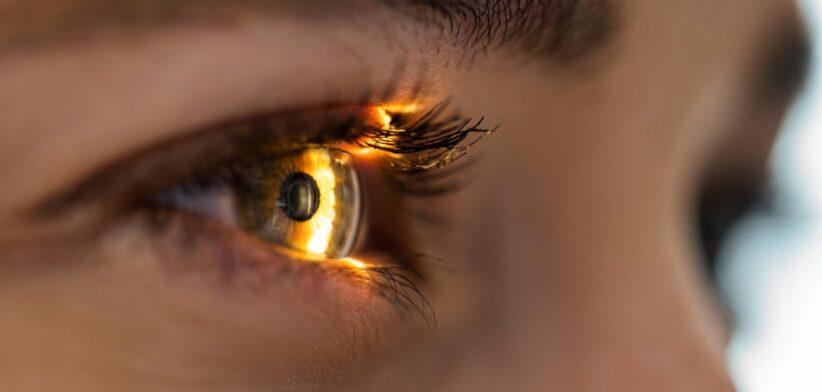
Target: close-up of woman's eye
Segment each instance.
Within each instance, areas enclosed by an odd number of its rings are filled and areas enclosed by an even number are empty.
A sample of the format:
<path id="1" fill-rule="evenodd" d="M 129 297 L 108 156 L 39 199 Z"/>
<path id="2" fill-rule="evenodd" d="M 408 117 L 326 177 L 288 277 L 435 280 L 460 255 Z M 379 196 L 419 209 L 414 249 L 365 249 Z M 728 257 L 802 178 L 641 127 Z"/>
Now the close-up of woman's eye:
<path id="1" fill-rule="evenodd" d="M 143 233 L 160 267 L 179 264 L 179 258 L 197 260 L 185 263 L 207 273 L 239 269 L 223 277 L 243 288 L 241 275 L 265 280 L 257 268 L 278 271 L 313 266 L 339 276 L 310 276 L 312 284 L 326 286 L 340 280 L 363 285 L 391 309 L 416 313 L 419 321 L 430 324 L 434 315 L 429 301 L 419 289 L 432 274 L 420 262 L 434 257 L 415 232 L 434 229 L 450 220 L 447 211 L 429 205 L 458 192 L 472 162 L 469 150 L 493 130 L 455 112 L 444 102 L 425 110 L 420 103 L 388 104 L 347 105 L 326 109 L 310 109 L 283 114 L 253 116 L 191 132 L 185 137 L 144 149 L 100 168 L 66 190 L 52 195 L 33 212 L 37 219 L 56 216 L 80 216 L 78 222 L 68 228 L 97 246 L 110 242 L 111 233 Z M 271 285 L 300 282 L 295 278 L 266 282 Z M 437 222 L 426 221 L 425 217 L 436 217 Z"/>
<path id="2" fill-rule="evenodd" d="M 816 46 L 822 13 L 817 0 L 704 0 L 682 1 L 596 0 L 224 0 L 190 1 L 142 0 L 8 0 L 0 5 L 0 313 L 0 391 L 749 391 L 818 391 L 822 296 L 819 285 L 822 223 L 818 83 Z"/>
<path id="3" fill-rule="evenodd" d="M 361 212 L 361 194 L 358 177 L 352 156 L 345 151 L 327 148 L 315 148 L 301 151 L 286 153 L 266 165 L 251 170 L 247 177 L 243 174 L 235 188 L 240 192 L 238 206 L 243 228 L 256 233 L 267 241 L 310 256 L 327 257 L 336 259 L 347 257 L 350 253 L 358 232 Z"/>
<path id="4" fill-rule="evenodd" d="M 326 147 L 314 147 L 302 150 L 274 152 L 259 161 L 257 165 L 232 168 L 225 183 L 207 184 L 199 189 L 194 186 L 175 189 L 167 198 L 171 205 L 213 218 L 254 235 L 272 244 L 308 257 L 330 258 L 337 259 L 349 256 L 359 232 L 362 209 L 362 193 L 353 155 L 342 150 Z"/>
<path id="5" fill-rule="evenodd" d="M 387 244 L 375 244 L 370 230 L 390 230 L 408 235 L 409 214 L 402 213 L 407 200 L 424 193 L 430 198 L 459 190 L 456 184 L 465 165 L 456 170 L 452 167 L 468 154 L 468 148 L 491 130 L 481 127 L 482 121 L 474 122 L 457 115 L 443 116 L 445 104 L 438 104 L 429 112 L 419 113 L 417 104 L 371 106 L 357 110 L 340 125 L 324 125 L 311 134 L 297 130 L 282 136 L 260 123 L 234 125 L 233 146 L 215 161 L 176 183 L 151 196 L 154 206 L 166 210 L 178 210 L 213 220 L 257 238 L 286 255 L 311 261 L 346 259 L 357 267 L 367 265 L 353 257 L 355 251 L 368 252 L 375 246 L 386 257 L 401 258 L 408 255 L 384 253 L 390 249 L 393 253 L 408 252 L 413 248 L 408 237 L 401 248 Z M 156 166 L 173 164 L 173 146 L 167 162 L 159 161 Z M 200 164 L 216 157 L 212 156 L 193 156 Z M 383 207 L 373 208 L 369 203 L 377 203 Z M 96 184 L 94 178 L 86 183 Z"/>

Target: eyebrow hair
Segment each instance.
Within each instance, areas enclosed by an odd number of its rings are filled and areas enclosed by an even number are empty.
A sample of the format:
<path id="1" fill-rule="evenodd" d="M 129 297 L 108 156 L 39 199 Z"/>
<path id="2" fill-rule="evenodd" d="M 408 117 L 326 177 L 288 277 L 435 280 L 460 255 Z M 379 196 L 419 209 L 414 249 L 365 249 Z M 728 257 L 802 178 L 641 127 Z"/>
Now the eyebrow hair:
<path id="1" fill-rule="evenodd" d="M 578 58 L 604 45 L 616 30 L 616 8 L 610 0 L 403 0 L 390 2 L 417 9 L 411 14 L 430 24 L 439 24 L 444 37 L 449 37 L 454 43 L 472 47 L 481 51 L 503 47 L 512 47 L 522 52 L 544 56 L 557 60 L 570 60 Z"/>
<path id="2" fill-rule="evenodd" d="M 375 4 L 409 18 L 423 27 L 438 29 L 443 42 L 479 53 L 492 49 L 509 48 L 538 57 L 545 57 L 560 61 L 574 60 L 604 45 L 616 27 L 616 12 L 611 0 L 353 0 L 344 4 L 323 1 L 251 0 L 84 0 L 58 1 L 54 4 L 17 0 L 10 4 L 0 6 L 0 51 L 23 51 L 102 38 L 123 38 L 149 31 L 183 27 L 192 24 L 208 24 L 231 23 L 234 17 L 251 14 L 280 16 L 295 12 L 306 12 L 310 15 L 325 16 L 352 13 Z"/>

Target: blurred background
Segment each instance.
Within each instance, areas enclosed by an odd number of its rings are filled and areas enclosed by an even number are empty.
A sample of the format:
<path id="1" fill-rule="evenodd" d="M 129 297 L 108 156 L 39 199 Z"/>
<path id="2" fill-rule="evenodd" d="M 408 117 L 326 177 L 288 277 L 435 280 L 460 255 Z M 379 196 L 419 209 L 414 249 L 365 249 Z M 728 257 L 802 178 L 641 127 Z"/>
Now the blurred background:
<path id="1" fill-rule="evenodd" d="M 730 350 L 730 360 L 733 373 L 741 392 L 782 391 L 822 391 L 822 74 L 822 58 L 820 54 L 822 35 L 822 0 L 801 0 L 814 43 L 815 50 L 810 83 L 787 122 L 785 132 L 778 144 L 771 164 L 775 183 L 774 208 L 755 213 L 746 219 L 734 233 L 728 245 L 722 252 L 721 287 L 737 315 L 738 329 Z"/>

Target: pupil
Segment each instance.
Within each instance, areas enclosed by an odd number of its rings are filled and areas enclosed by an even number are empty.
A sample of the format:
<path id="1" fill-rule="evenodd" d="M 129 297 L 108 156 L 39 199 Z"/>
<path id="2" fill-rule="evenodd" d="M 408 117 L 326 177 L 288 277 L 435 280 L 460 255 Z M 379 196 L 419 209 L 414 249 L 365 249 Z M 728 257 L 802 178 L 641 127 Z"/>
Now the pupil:
<path id="1" fill-rule="evenodd" d="M 319 204 L 319 189 L 314 179 L 308 174 L 301 172 L 297 172 L 289 175 L 285 180 L 281 188 L 280 205 L 287 216 L 291 219 L 297 221 L 306 221 L 311 219 L 317 211 Z"/>

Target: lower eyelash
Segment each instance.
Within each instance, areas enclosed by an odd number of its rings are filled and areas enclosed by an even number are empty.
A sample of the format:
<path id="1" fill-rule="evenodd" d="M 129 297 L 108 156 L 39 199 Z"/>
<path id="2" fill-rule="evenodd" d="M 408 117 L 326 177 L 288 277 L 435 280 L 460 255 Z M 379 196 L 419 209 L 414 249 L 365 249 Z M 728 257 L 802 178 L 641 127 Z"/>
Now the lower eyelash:
<path id="1" fill-rule="evenodd" d="M 408 269 L 396 266 L 379 266 L 367 268 L 370 275 L 372 284 L 379 288 L 380 295 L 396 305 L 397 309 L 403 311 L 404 315 L 407 311 L 412 310 L 424 320 L 429 329 L 437 325 L 437 318 L 432 304 L 425 295 L 417 284 L 412 279 L 408 277 Z"/>
<path id="2" fill-rule="evenodd" d="M 482 119 L 475 121 L 447 111 L 448 103 L 441 103 L 421 114 L 396 114 L 391 117 L 390 127 L 383 129 L 360 115 L 377 105 L 368 105 L 317 110 L 336 112 L 324 121 L 312 112 L 282 115 L 276 118 L 260 117 L 237 124 L 217 127 L 192 140 L 168 142 L 114 164 L 90 177 L 68 191 L 47 200 L 33 212 L 35 216 L 51 220 L 59 213 L 80 210 L 90 206 L 100 209 L 100 220 L 93 225 L 103 232 L 105 223 L 122 223 L 126 219 L 138 219 L 154 239 L 175 238 L 177 242 L 164 244 L 156 251 L 187 252 L 175 256 L 169 255 L 163 258 L 170 261 L 168 268 L 185 270 L 201 268 L 205 271 L 217 271 L 220 282 L 232 283 L 244 270 L 254 270 L 249 287 L 268 285 L 282 277 L 352 274 L 351 269 L 292 261 L 249 235 L 227 232 L 218 225 L 179 210 L 169 211 L 158 207 L 154 196 L 186 182 L 193 193 L 231 182 L 237 166 L 252 165 L 277 157 L 276 152 L 286 147 L 347 143 L 384 151 L 383 168 L 400 201 L 407 196 L 434 197 L 458 190 L 464 181 L 457 175 L 472 165 L 473 159 L 464 159 L 475 143 L 497 128 L 484 128 Z M 388 265 L 368 268 L 370 283 L 376 294 L 403 309 L 413 309 L 428 321 L 437 322 L 432 307 L 416 284 L 426 279 L 415 279 L 416 263 L 396 262 Z M 191 249 L 200 249 L 200 256 L 192 255 Z M 242 244 L 254 240 L 253 248 Z M 432 259 L 417 255 L 416 259 Z"/>
<path id="3" fill-rule="evenodd" d="M 436 316 L 432 305 L 419 285 L 425 280 L 418 272 L 398 264 L 373 265 L 357 270 L 335 263 L 294 260 L 282 254 L 276 249 L 249 236 L 233 232 L 198 216 L 179 211 L 153 208 L 137 214 L 132 223 L 147 228 L 155 245 L 153 250 L 162 261 L 162 266 L 173 276 L 194 272 L 216 273 L 215 280 L 217 284 L 255 291 L 261 291 L 273 284 L 287 284 L 299 287 L 309 287 L 313 290 L 337 277 L 349 282 L 353 280 L 370 288 L 375 296 L 391 304 L 402 315 L 415 312 L 430 327 L 436 324 Z M 414 258 L 426 258 L 415 254 Z"/>

